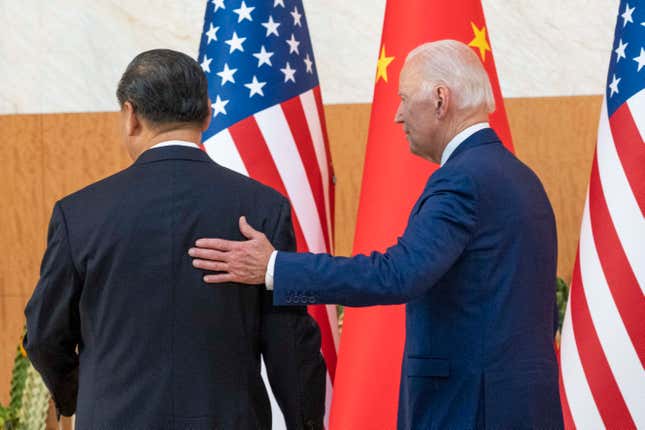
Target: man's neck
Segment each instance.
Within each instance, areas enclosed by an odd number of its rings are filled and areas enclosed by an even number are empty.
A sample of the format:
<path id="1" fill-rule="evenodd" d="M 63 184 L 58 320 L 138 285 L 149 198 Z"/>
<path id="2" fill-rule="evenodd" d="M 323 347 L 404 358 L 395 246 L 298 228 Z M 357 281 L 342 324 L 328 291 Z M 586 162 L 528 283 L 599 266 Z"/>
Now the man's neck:
<path id="1" fill-rule="evenodd" d="M 192 129 L 180 129 L 167 131 L 159 133 L 154 136 L 146 143 L 146 147 L 144 150 L 149 148 L 159 143 L 167 141 L 182 141 L 196 143 L 198 146 L 201 141 L 201 130 L 190 128 Z"/>
<path id="2" fill-rule="evenodd" d="M 199 146 L 201 139 L 201 130 L 194 128 L 186 128 L 184 129 L 175 129 L 156 133 L 146 140 L 139 148 L 139 152 L 135 158 L 139 156 L 148 149 L 157 144 L 168 141 L 181 141 L 194 143 Z"/>
<path id="3" fill-rule="evenodd" d="M 439 149 L 438 153 L 431 157 L 431 161 L 440 164 L 442 155 L 446 147 L 459 133 L 472 126 L 479 123 L 488 122 L 488 114 L 479 112 L 474 114 L 463 117 L 453 122 L 446 130 L 444 137 L 442 146 Z"/>
<path id="4" fill-rule="evenodd" d="M 489 122 L 479 122 L 471 125 L 465 128 L 454 136 L 445 146 L 441 156 L 440 162 L 440 166 L 443 166 L 457 148 L 459 146 L 465 141 L 478 131 L 483 129 L 489 127 Z"/>
<path id="5" fill-rule="evenodd" d="M 451 135 L 446 143 L 453 139 L 453 138 L 466 129 L 476 124 L 480 123 L 489 122 L 488 114 L 479 112 L 474 114 L 466 116 L 460 120 L 455 122 L 453 126 Z"/>

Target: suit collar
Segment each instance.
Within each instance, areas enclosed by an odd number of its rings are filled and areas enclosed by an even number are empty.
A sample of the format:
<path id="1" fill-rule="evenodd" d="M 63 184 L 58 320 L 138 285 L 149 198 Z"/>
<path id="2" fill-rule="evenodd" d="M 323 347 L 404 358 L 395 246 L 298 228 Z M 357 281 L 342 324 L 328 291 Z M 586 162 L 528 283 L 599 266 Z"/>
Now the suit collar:
<path id="1" fill-rule="evenodd" d="M 445 147 L 441 156 L 440 165 L 442 166 L 447 161 L 454 150 L 463 142 L 478 131 L 486 128 L 490 128 L 489 122 L 481 122 L 470 126 L 466 128 L 453 137 L 449 143 Z"/>
<path id="2" fill-rule="evenodd" d="M 166 141 L 158 143 L 154 145 L 149 148 L 150 149 L 169 146 L 179 146 L 190 147 L 199 149 L 198 145 L 192 142 L 179 140 L 169 140 L 171 141 Z"/>
<path id="3" fill-rule="evenodd" d="M 448 163 L 455 158 L 460 154 L 472 148 L 486 144 L 495 143 L 501 143 L 500 139 L 492 128 L 486 128 L 476 132 L 462 142 L 451 154 L 445 162 Z"/>
<path id="4" fill-rule="evenodd" d="M 166 160 L 183 160 L 207 162 L 213 162 L 205 152 L 197 148 L 173 145 L 149 149 L 143 152 L 133 164 L 137 165 Z"/>

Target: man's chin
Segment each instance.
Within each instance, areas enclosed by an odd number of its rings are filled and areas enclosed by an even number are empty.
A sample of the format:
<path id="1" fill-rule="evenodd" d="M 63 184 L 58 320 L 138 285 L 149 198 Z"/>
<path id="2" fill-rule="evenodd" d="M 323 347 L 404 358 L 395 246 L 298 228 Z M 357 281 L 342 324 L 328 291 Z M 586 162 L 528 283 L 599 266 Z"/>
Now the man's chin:
<path id="1" fill-rule="evenodd" d="M 417 147 L 408 139 L 410 153 L 414 155 L 419 156 L 420 154 Z"/>

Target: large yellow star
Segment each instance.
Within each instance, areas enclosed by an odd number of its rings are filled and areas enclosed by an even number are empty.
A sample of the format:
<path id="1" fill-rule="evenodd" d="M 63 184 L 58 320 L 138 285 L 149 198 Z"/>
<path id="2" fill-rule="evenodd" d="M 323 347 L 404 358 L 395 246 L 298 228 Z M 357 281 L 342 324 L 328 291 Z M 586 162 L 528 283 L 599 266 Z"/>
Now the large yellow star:
<path id="1" fill-rule="evenodd" d="M 385 47 L 383 44 L 381 51 L 377 64 L 377 75 L 376 79 L 377 83 L 381 77 L 386 83 L 388 82 L 387 69 L 389 65 L 396 57 L 387 57 L 385 51 Z"/>
<path id="2" fill-rule="evenodd" d="M 483 62 L 485 61 L 486 51 L 492 51 L 486 37 L 486 29 L 484 25 L 480 30 L 472 21 L 471 25 L 474 35 L 474 39 L 467 45 L 478 49 Z"/>

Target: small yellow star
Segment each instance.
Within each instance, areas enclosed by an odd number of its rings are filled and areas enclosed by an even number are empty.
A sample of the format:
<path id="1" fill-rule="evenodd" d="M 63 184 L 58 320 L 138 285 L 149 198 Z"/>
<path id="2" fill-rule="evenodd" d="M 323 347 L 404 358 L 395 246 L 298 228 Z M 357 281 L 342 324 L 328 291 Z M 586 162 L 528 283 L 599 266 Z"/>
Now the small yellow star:
<path id="1" fill-rule="evenodd" d="M 388 82 L 387 69 L 389 65 L 396 57 L 387 57 L 385 51 L 385 47 L 383 44 L 381 51 L 377 64 L 377 75 L 376 79 L 377 83 L 381 77 L 386 83 Z"/>
<path id="2" fill-rule="evenodd" d="M 485 61 L 486 51 L 492 51 L 486 37 L 486 29 L 484 25 L 480 30 L 472 21 L 471 25 L 474 35 L 474 39 L 467 45 L 478 49 L 483 62 Z"/>

